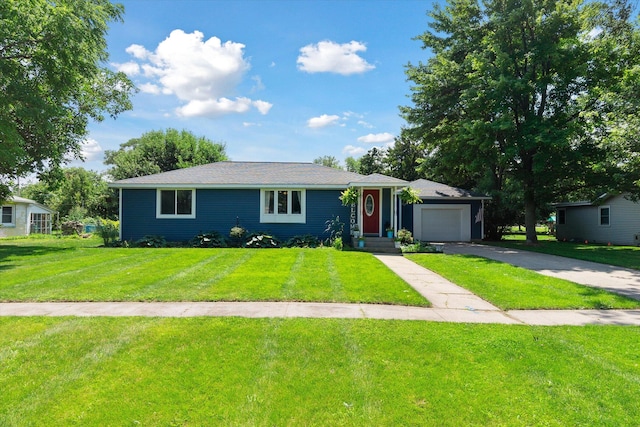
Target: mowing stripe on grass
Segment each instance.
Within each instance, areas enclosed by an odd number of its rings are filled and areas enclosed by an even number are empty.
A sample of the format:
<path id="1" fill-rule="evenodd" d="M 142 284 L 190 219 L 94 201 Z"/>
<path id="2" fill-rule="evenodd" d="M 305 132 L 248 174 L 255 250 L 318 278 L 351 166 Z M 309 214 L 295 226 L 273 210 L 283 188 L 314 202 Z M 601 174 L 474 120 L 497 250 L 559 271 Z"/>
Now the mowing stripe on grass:
<path id="1" fill-rule="evenodd" d="M 11 395 L 16 403 L 1 417 L 9 425 L 21 425 L 21 421 L 26 414 L 41 413 L 47 413 L 52 403 L 63 401 L 67 392 L 73 388 L 73 384 L 94 374 L 105 361 L 115 356 L 146 329 L 151 324 L 146 322 L 131 322 L 126 327 L 109 330 L 113 335 L 98 335 L 99 331 L 93 329 L 92 320 L 87 319 L 80 321 L 74 319 L 62 323 L 53 334 L 47 333 L 33 338 L 37 345 L 49 348 L 47 357 L 58 357 L 62 359 L 73 359 L 73 363 L 66 364 L 56 372 L 51 372 L 46 361 L 37 361 L 31 360 L 30 353 L 23 351 L 16 353 L 15 360 L 21 359 L 20 365 L 29 364 L 33 365 L 32 370 L 41 373 L 35 373 L 24 379 L 29 385 L 27 394 L 23 388 L 21 398 L 16 398 L 15 391 L 9 386 L 0 385 L 7 398 Z M 72 348 L 59 348 L 57 341 L 63 332 L 78 335 L 77 345 Z"/>

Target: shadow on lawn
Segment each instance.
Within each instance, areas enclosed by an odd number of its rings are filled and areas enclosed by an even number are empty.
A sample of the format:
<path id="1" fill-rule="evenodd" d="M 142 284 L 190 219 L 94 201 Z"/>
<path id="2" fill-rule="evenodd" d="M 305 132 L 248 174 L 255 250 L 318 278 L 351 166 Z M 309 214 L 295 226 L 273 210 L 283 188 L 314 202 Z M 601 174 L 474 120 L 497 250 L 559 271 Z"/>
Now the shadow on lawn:
<path id="1" fill-rule="evenodd" d="M 10 261 L 23 257 L 27 257 L 45 255 L 51 253 L 56 253 L 71 250 L 74 248 L 64 247 L 38 246 L 6 245 L 0 245 L 0 271 L 7 270 L 14 267 L 14 264 Z"/>

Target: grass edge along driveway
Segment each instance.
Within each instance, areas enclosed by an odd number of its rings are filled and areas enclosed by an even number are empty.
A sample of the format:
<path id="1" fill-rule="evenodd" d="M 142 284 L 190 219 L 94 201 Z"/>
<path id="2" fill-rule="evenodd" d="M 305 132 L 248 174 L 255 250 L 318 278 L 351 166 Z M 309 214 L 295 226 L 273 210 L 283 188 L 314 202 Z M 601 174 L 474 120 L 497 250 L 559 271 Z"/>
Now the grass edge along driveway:
<path id="1" fill-rule="evenodd" d="M 358 252 L 340 252 L 331 248 L 311 249 L 211 249 L 179 248 L 152 249 L 76 247 L 47 246 L 46 242 L 24 240 L 1 242 L 0 247 L 0 301 L 40 302 L 45 301 L 289 301 L 371 303 L 420 306 L 428 307 L 430 303 L 371 254 Z"/>
<path id="2" fill-rule="evenodd" d="M 504 310 L 533 309 L 629 309 L 640 308 L 640 301 L 595 288 L 585 286 L 564 280 L 547 276 L 522 268 L 485 258 L 468 255 L 428 254 L 404 254 L 407 258 L 426 268 L 431 270 Z"/>

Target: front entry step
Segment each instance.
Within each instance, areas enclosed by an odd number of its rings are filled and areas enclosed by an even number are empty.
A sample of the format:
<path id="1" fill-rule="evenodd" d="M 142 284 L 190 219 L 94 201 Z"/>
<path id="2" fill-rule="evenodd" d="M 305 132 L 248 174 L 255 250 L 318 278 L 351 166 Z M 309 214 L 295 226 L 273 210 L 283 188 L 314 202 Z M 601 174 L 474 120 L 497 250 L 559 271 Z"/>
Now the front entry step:
<path id="1" fill-rule="evenodd" d="M 394 240 L 390 238 L 384 237 L 365 237 L 364 242 L 364 247 L 358 247 L 358 239 L 352 239 L 352 244 L 353 248 L 362 251 L 374 253 L 401 253 L 401 250 L 399 248 L 395 248 Z"/>

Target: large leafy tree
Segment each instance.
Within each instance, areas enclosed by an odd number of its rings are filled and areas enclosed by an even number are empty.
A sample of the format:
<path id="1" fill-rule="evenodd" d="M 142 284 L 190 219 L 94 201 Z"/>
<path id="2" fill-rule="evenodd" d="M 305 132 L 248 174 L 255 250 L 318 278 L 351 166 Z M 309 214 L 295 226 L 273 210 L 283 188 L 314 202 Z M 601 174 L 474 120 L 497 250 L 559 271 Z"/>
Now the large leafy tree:
<path id="1" fill-rule="evenodd" d="M 105 164 L 114 166 L 108 171 L 111 177 L 117 180 L 147 175 L 221 161 L 228 160 L 225 151 L 225 145 L 221 143 L 215 143 L 204 137 L 197 137 L 191 132 L 184 130 L 167 129 L 147 132 L 140 137 L 132 139 L 122 144 L 118 150 L 106 150 L 105 155 Z"/>
<path id="2" fill-rule="evenodd" d="M 486 0 L 481 4 L 476 0 L 451 0 L 444 8 L 436 7 L 431 13 L 431 30 L 418 37 L 434 55 L 425 64 L 407 65 L 407 75 L 412 84 L 412 106 L 402 108 L 403 115 L 410 125 L 412 138 L 421 140 L 429 154 L 425 165 L 436 165 L 444 180 L 475 184 L 482 190 L 504 196 L 502 200 L 522 200 L 528 241 L 535 242 L 536 212 L 550 202 L 574 194 L 613 190 L 638 193 L 638 123 L 633 112 L 638 108 L 638 30 L 631 20 L 631 7 L 622 0 L 612 2 L 560 0 Z"/>
<path id="3" fill-rule="evenodd" d="M 412 139 L 410 133 L 403 129 L 399 137 L 395 138 L 394 145 L 386 150 L 384 161 L 386 168 L 386 173 L 394 177 L 408 181 L 413 181 L 423 177 L 420 166 L 425 156 L 424 148 L 420 142 Z"/>
<path id="4" fill-rule="evenodd" d="M 108 57 L 105 37 L 110 23 L 120 21 L 123 11 L 122 6 L 113 4 L 106 0 L 1 0 L 0 5 L 0 115 L 0 199 L 7 197 L 9 181 L 26 174 L 33 173 L 45 174 L 56 169 L 71 156 L 80 157 L 80 145 L 86 137 L 89 120 L 102 121 L 106 113 L 113 117 L 132 107 L 129 98 L 134 86 L 124 74 L 111 72 L 105 65 Z"/>
<path id="5" fill-rule="evenodd" d="M 79 167 L 62 169 L 61 178 L 53 183 L 40 182 L 29 185 L 23 189 L 21 194 L 25 197 L 35 200 L 57 211 L 62 218 L 69 215 L 72 210 L 82 211 L 85 216 L 107 218 L 117 216 L 117 198 L 100 173 Z"/>

